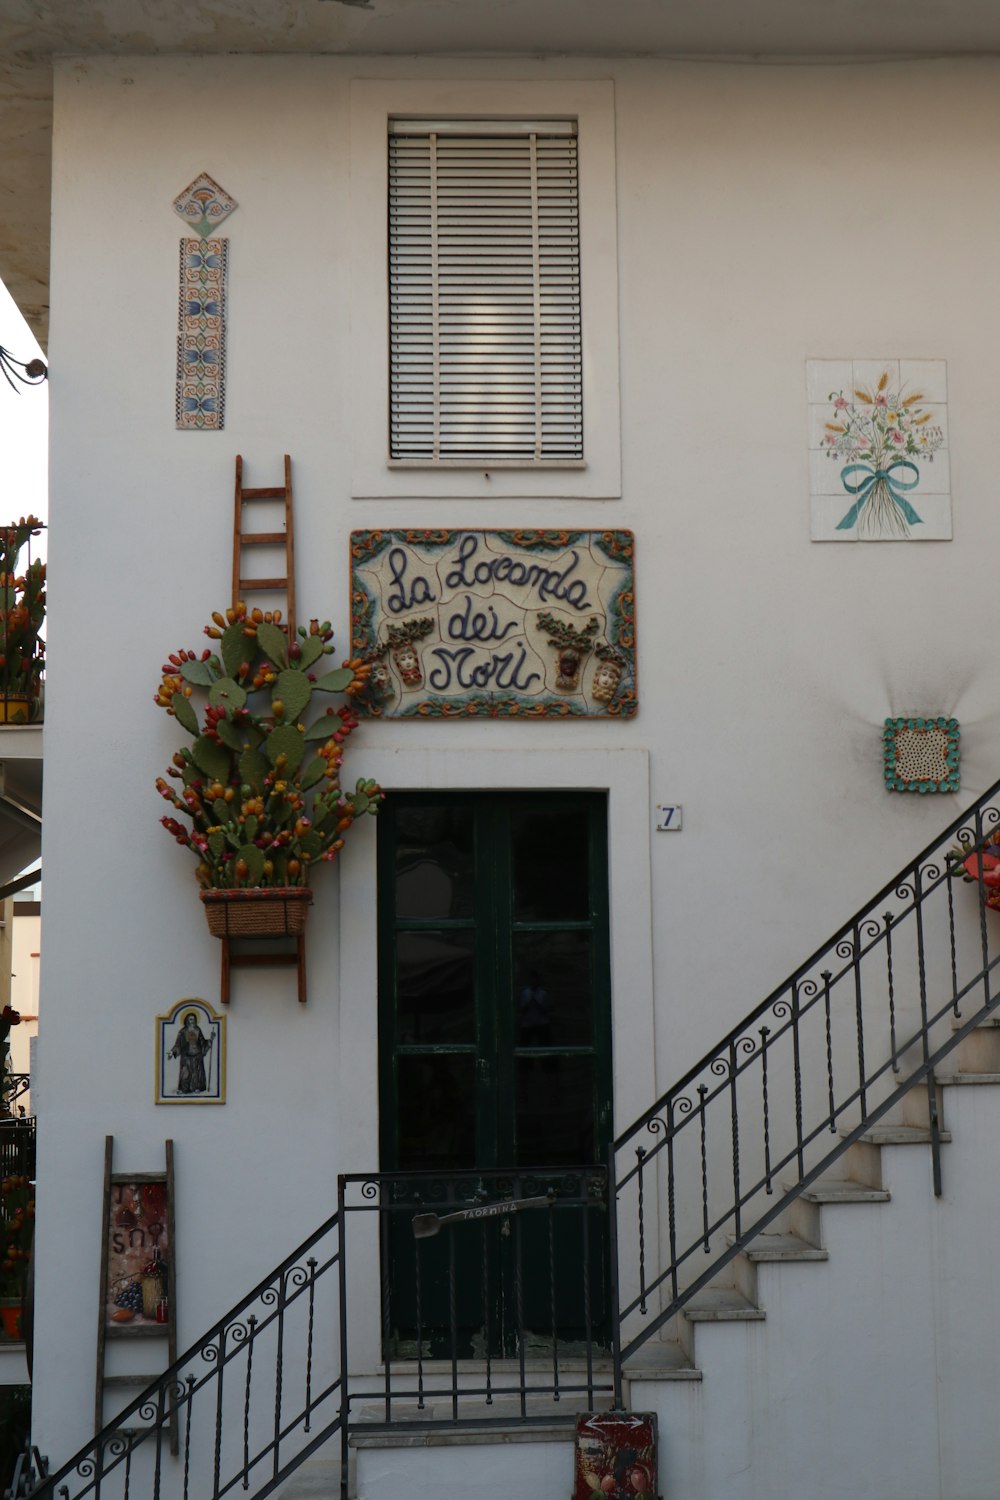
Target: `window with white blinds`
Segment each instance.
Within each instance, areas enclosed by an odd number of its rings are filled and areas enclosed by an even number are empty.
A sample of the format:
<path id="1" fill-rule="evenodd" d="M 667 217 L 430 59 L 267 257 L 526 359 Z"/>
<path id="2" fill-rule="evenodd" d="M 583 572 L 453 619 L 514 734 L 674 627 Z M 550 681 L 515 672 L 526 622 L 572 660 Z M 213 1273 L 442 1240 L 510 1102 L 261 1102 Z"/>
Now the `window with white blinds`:
<path id="1" fill-rule="evenodd" d="M 578 464 L 583 458 L 583 430 L 577 140 L 575 121 L 424 121 L 392 119 L 389 136 L 390 458 L 396 462 L 513 465 Z"/>

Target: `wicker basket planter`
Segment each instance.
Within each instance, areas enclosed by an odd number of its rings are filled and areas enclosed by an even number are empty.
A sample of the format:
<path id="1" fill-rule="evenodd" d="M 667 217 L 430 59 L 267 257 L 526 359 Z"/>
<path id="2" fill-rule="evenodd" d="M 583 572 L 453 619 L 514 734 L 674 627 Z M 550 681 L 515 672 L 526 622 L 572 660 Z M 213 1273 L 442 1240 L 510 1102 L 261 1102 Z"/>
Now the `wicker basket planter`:
<path id="1" fill-rule="evenodd" d="M 267 937 L 300 936 L 305 930 L 308 910 L 312 900 L 312 891 L 304 887 L 263 887 L 234 890 L 218 889 L 200 891 L 210 932 L 217 937 Z"/>

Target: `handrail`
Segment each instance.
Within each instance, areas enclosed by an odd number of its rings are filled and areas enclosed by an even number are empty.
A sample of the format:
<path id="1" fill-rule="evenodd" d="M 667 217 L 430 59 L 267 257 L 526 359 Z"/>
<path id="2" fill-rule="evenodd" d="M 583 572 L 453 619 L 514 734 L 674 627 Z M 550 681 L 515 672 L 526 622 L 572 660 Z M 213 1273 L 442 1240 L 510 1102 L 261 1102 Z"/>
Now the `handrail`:
<path id="1" fill-rule="evenodd" d="M 795 1199 L 920 1085 L 927 1087 L 923 1115 L 932 1152 L 935 1191 L 941 1193 L 940 1126 L 935 1069 L 1000 1002 L 993 975 L 1000 962 L 1000 936 L 986 919 L 988 893 L 980 882 L 971 896 L 955 900 L 956 879 L 965 875 L 952 840 L 969 853 L 990 843 L 1000 825 L 999 781 L 954 820 L 869 901 L 618 1137 L 609 1155 L 621 1256 L 618 1319 L 623 1364 L 787 1209 Z M 648 1228 L 651 1221 L 665 1229 L 663 1246 Z M 635 1233 L 623 1235 L 623 1225 L 631 1215 Z"/>
<path id="2" fill-rule="evenodd" d="M 886 882 L 868 902 L 780 984 L 694 1065 L 665 1093 L 634 1120 L 614 1141 L 616 1151 L 628 1143 L 662 1108 L 669 1095 L 688 1087 L 710 1063 L 713 1058 L 732 1041 L 738 1038 L 754 1021 L 763 1017 L 774 1002 L 789 986 L 816 966 L 832 947 L 848 935 L 857 921 L 876 905 L 892 896 L 903 873 L 911 867 L 921 864 L 933 854 L 944 841 L 958 834 L 970 813 L 1000 793 L 1000 780 L 998 780 L 950 824 L 896 875 Z"/>

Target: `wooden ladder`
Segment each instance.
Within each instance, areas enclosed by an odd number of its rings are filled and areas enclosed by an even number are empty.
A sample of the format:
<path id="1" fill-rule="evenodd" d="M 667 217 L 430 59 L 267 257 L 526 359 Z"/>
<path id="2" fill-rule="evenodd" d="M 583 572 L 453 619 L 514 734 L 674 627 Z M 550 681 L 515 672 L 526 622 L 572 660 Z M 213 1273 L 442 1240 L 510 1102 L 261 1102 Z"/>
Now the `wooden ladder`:
<path id="1" fill-rule="evenodd" d="M 290 455 L 284 455 L 284 482 L 283 486 L 243 487 L 243 458 L 238 454 L 235 461 L 235 481 L 232 592 L 232 601 L 234 606 L 251 591 L 285 592 L 287 604 L 284 621 L 290 640 L 295 636 L 295 593 L 293 504 Z M 285 572 L 283 577 L 276 576 L 255 578 L 243 576 L 243 549 L 258 546 L 283 549 L 285 556 Z M 250 502 L 283 500 L 284 506 L 284 530 L 244 532 L 244 506 Z"/>
<path id="2" fill-rule="evenodd" d="M 251 592 L 284 592 L 286 601 L 282 625 L 290 642 L 296 639 L 293 500 L 290 455 L 284 456 L 284 485 L 246 488 L 243 483 L 243 455 L 236 455 L 235 475 L 232 586 L 233 607 Z M 231 970 L 236 967 L 293 966 L 297 969 L 298 1000 L 304 1004 L 306 999 L 306 960 L 304 935 L 293 936 L 294 951 L 248 952 L 233 948 L 232 944 L 242 941 L 227 934 L 222 937 L 221 999 L 224 1004 L 229 1004 L 231 992 Z M 243 550 L 249 547 L 284 548 L 285 576 L 243 577 Z M 284 530 L 244 532 L 244 506 L 249 503 L 281 500 L 284 505 Z"/>

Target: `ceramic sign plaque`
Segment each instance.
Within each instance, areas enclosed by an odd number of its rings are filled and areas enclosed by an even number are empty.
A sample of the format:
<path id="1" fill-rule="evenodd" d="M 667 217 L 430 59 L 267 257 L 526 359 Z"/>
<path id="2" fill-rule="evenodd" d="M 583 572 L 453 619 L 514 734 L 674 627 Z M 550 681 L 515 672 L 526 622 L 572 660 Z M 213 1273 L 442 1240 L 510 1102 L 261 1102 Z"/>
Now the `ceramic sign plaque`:
<path id="1" fill-rule="evenodd" d="M 489 717 L 553 718 L 634 715 L 636 711 L 634 537 L 629 531 L 447 530 L 401 530 L 352 532 L 352 654 L 371 663 L 368 692 L 358 706 L 369 715 L 394 718 Z"/>

